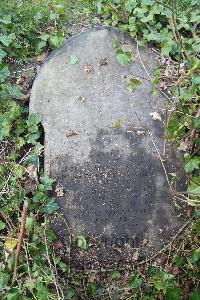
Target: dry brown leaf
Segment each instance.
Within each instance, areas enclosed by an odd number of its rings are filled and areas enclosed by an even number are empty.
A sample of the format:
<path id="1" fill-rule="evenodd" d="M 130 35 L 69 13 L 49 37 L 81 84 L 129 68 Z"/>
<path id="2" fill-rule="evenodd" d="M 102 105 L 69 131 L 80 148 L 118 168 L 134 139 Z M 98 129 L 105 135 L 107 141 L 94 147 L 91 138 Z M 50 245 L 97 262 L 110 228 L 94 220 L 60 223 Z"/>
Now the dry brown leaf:
<path id="1" fill-rule="evenodd" d="M 63 187 L 59 182 L 56 186 L 55 193 L 56 191 L 57 197 L 63 197 L 64 195 L 64 188 Z"/>
<path id="2" fill-rule="evenodd" d="M 41 54 L 36 57 L 36 62 L 40 62 L 44 61 L 48 54 L 49 53 L 45 52 Z"/>
<path id="3" fill-rule="evenodd" d="M 81 95 L 78 99 L 79 101 L 83 103 L 84 101 L 85 103 L 86 97 L 83 96 L 82 98 Z"/>
<path id="4" fill-rule="evenodd" d="M 181 141 L 179 146 L 178 149 L 178 150 L 183 151 L 185 152 L 188 148 L 188 144 L 184 141 Z"/>
<path id="5" fill-rule="evenodd" d="M 38 180 L 37 167 L 34 165 L 30 165 L 26 168 L 26 172 L 30 178 L 36 180 L 34 181 L 38 183 Z"/>
<path id="6" fill-rule="evenodd" d="M 21 97 L 21 100 L 24 101 L 28 100 L 30 98 L 30 94 L 26 94 L 25 96 L 24 93 Z"/>
<path id="7" fill-rule="evenodd" d="M 161 117 L 160 116 L 157 112 L 153 112 L 151 113 L 150 114 L 150 115 L 153 120 L 157 120 L 162 121 Z"/>
<path id="8" fill-rule="evenodd" d="M 67 137 L 70 137 L 78 135 L 78 133 L 73 130 L 70 129 L 68 133 L 67 132 Z"/>
<path id="9" fill-rule="evenodd" d="M 99 64 L 100 67 L 103 66 L 107 65 L 108 63 L 106 56 L 105 58 L 101 58 Z"/>
<path id="10" fill-rule="evenodd" d="M 148 244 L 148 242 L 147 238 L 143 238 L 145 239 L 142 241 L 142 246 L 144 246 Z"/>
<path id="11" fill-rule="evenodd" d="M 139 251 L 137 249 L 136 251 L 133 255 L 133 260 L 136 261 L 138 260 L 139 256 Z"/>
<path id="12" fill-rule="evenodd" d="M 94 70 L 91 64 L 85 64 L 84 67 L 85 72 L 88 73 L 95 71 Z"/>

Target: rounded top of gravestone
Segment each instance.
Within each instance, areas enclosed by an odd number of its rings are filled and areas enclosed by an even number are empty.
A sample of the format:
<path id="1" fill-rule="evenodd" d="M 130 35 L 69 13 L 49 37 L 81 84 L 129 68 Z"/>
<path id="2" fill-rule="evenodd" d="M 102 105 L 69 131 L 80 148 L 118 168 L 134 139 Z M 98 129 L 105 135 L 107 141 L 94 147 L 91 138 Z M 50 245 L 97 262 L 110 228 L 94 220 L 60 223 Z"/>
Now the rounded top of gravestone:
<path id="1" fill-rule="evenodd" d="M 173 200 L 173 188 L 171 184 L 171 177 L 177 175 L 180 171 L 175 154 L 163 138 L 163 129 L 165 98 L 160 92 L 156 97 L 152 95 L 151 77 L 155 68 L 159 66 L 157 55 L 147 46 L 139 48 L 137 44 L 127 33 L 123 33 L 113 28 L 102 27 L 89 30 L 65 41 L 62 47 L 51 54 L 41 69 L 34 83 L 31 94 L 30 111 L 40 113 L 45 133 L 45 172 L 55 179 L 55 196 L 60 207 L 60 212 L 67 223 L 57 216 L 51 219 L 59 238 L 66 241 L 70 231 L 74 240 L 83 235 L 90 246 L 85 253 L 85 261 L 92 259 L 108 262 L 118 260 L 132 261 L 153 253 L 160 248 L 163 243 L 170 239 L 183 224 L 178 216 L 181 212 L 176 212 Z M 179 184 L 179 188 L 184 189 L 184 179 Z"/>

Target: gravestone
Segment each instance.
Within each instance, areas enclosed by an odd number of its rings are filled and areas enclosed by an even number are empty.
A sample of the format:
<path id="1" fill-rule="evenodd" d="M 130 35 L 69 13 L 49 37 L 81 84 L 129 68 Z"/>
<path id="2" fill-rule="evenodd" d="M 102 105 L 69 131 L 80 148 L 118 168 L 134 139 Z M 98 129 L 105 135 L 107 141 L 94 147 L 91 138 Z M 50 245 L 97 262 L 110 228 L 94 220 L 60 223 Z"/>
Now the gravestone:
<path id="1" fill-rule="evenodd" d="M 69 228 L 74 239 L 81 235 L 85 236 L 89 245 L 87 253 L 105 262 L 112 261 L 120 259 L 130 261 L 153 254 L 161 245 L 172 237 L 182 225 L 179 215 L 175 208 L 169 183 L 171 176 L 180 172 L 175 155 L 169 145 L 164 141 L 162 123 L 165 114 L 164 109 L 166 98 L 160 93 L 156 96 L 152 96 L 151 92 L 152 88 L 147 72 L 153 77 L 153 71 L 159 64 L 157 55 L 148 46 L 140 48 L 138 53 L 136 42 L 125 33 L 121 33 L 116 28 L 98 27 L 79 34 L 65 41 L 62 47 L 51 54 L 41 69 L 33 85 L 31 96 L 30 110 L 41 115 L 45 136 L 45 172 L 55 179 L 55 196 L 60 207 L 60 212 L 67 223 L 57 217 L 52 219 L 52 224 L 60 239 L 66 241 L 69 234 Z M 121 66 L 116 59 L 113 41 L 116 37 L 119 42 L 119 47 L 132 52 L 132 61 L 125 66 Z M 140 83 L 133 92 L 127 91 L 127 86 L 132 78 L 138 79 Z M 184 186 L 184 181 L 178 185 L 181 190 Z"/>

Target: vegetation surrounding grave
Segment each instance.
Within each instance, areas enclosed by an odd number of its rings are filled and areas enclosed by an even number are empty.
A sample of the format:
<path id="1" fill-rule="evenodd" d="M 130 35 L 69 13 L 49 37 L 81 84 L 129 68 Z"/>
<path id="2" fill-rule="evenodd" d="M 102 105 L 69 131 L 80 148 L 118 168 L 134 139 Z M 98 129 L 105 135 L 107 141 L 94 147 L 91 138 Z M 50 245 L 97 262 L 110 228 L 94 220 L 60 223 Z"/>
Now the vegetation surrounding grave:
<path id="1" fill-rule="evenodd" d="M 200 246 L 199 242 L 200 226 L 200 176 L 199 172 L 200 162 L 200 140 L 198 135 L 200 128 L 200 63 L 199 59 L 200 41 L 200 9 L 198 0 L 185 1 L 143 0 L 101 0 L 94 2 L 33 0 L 35 1 L 15 0 L 2 0 L 0 6 L 0 163 L 0 298 L 9 300 L 28 299 L 172 299 L 186 299 L 195 300 L 200 299 L 199 284 L 199 276 Z M 65 36 L 69 35 L 73 23 L 85 23 L 87 19 L 97 23 L 112 24 L 130 32 L 131 36 L 137 38 L 139 46 L 149 41 L 161 51 L 163 66 L 155 72 L 155 76 L 152 80 L 152 93 L 156 93 L 158 88 L 164 90 L 168 99 L 168 113 L 165 131 L 165 138 L 170 140 L 185 153 L 183 165 L 188 181 L 188 194 L 174 194 L 174 198 L 180 198 L 195 208 L 187 210 L 190 220 L 183 236 L 175 238 L 154 260 L 140 265 L 136 260 L 134 266 L 125 266 L 123 270 L 105 270 L 75 272 L 69 262 L 63 261 L 62 246 L 58 255 L 55 233 L 49 230 L 46 215 L 55 213 L 59 206 L 47 194 L 52 188 L 52 180 L 43 174 L 41 159 L 43 151 L 39 116 L 32 114 L 28 117 L 28 104 L 31 85 L 38 67 L 44 59 L 49 51 L 60 46 Z M 116 58 L 120 64 L 130 63 L 131 54 L 123 51 L 115 40 Z M 25 227 L 26 231 L 21 250 L 17 247 L 18 231 L 28 208 Z M 88 247 L 82 235 L 77 243 L 81 251 Z M 128 88 L 132 92 L 140 82 L 133 80 Z M 169 85 L 171 94 L 166 91 Z M 173 175 L 172 182 L 176 179 Z"/>

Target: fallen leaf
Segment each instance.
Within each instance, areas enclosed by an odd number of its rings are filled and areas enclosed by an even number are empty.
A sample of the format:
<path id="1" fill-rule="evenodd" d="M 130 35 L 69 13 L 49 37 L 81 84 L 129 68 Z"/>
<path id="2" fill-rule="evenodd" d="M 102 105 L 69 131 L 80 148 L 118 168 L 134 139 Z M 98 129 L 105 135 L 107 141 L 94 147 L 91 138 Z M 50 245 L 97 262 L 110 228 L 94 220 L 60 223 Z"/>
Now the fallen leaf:
<path id="1" fill-rule="evenodd" d="M 111 127 L 114 128 L 119 128 L 120 127 L 122 122 L 120 121 L 122 120 L 117 120 L 113 126 Z"/>
<path id="2" fill-rule="evenodd" d="M 136 251 L 133 255 L 133 260 L 136 261 L 138 260 L 139 256 L 139 251 L 137 249 Z"/>
<path id="3" fill-rule="evenodd" d="M 131 79 L 130 78 L 129 84 L 127 86 L 128 91 L 131 92 L 135 91 L 136 88 L 140 85 L 141 85 L 141 81 L 135 78 Z"/>
<path id="4" fill-rule="evenodd" d="M 70 57 L 70 59 L 69 64 L 74 65 L 78 63 L 79 61 L 78 57 L 74 54 L 73 53 Z"/>
<path id="5" fill-rule="evenodd" d="M 10 238 L 6 239 L 5 244 L 6 248 L 10 250 L 10 249 L 14 249 L 15 248 L 17 244 L 17 240 L 13 239 L 8 239 Z"/>
<path id="6" fill-rule="evenodd" d="M 178 149 L 180 151 L 184 151 L 184 152 L 188 149 L 188 145 L 185 141 L 181 141 L 179 146 Z"/>
<path id="7" fill-rule="evenodd" d="M 30 94 L 25 94 L 27 95 L 22 94 L 21 99 L 21 100 L 25 102 L 27 100 L 30 98 Z"/>
<path id="8" fill-rule="evenodd" d="M 85 72 L 88 73 L 95 71 L 94 70 L 91 64 L 85 64 L 84 67 Z"/>
<path id="9" fill-rule="evenodd" d="M 73 130 L 70 129 L 68 133 L 67 132 L 67 137 L 75 136 L 79 134 Z"/>
<path id="10" fill-rule="evenodd" d="M 44 61 L 48 54 L 49 53 L 45 52 L 41 54 L 36 57 L 36 62 L 40 62 Z"/>
<path id="11" fill-rule="evenodd" d="M 63 187 L 59 182 L 56 186 L 55 193 L 56 191 L 57 197 L 63 197 L 64 195 L 64 188 Z"/>
<path id="12" fill-rule="evenodd" d="M 142 241 L 142 246 L 144 246 L 148 244 L 148 242 L 147 238 L 143 238 L 145 239 Z"/>
<path id="13" fill-rule="evenodd" d="M 143 136 L 147 133 L 144 131 L 137 131 L 137 133 L 136 131 L 137 135 Z"/>
<path id="14" fill-rule="evenodd" d="M 29 176 L 29 177 L 33 179 L 37 182 L 38 182 L 38 180 L 37 167 L 34 165 L 30 165 L 26 168 L 26 172 Z"/>
<path id="15" fill-rule="evenodd" d="M 103 66 L 107 65 L 108 63 L 106 56 L 105 58 L 101 58 L 99 64 L 100 67 Z"/>
<path id="16" fill-rule="evenodd" d="M 151 113 L 150 114 L 150 115 L 153 120 L 157 120 L 162 121 L 161 117 L 160 116 L 157 112 L 153 112 Z"/>
<path id="17" fill-rule="evenodd" d="M 84 101 L 85 103 L 86 97 L 83 96 L 82 98 L 81 95 L 78 99 L 79 101 L 83 103 Z"/>

